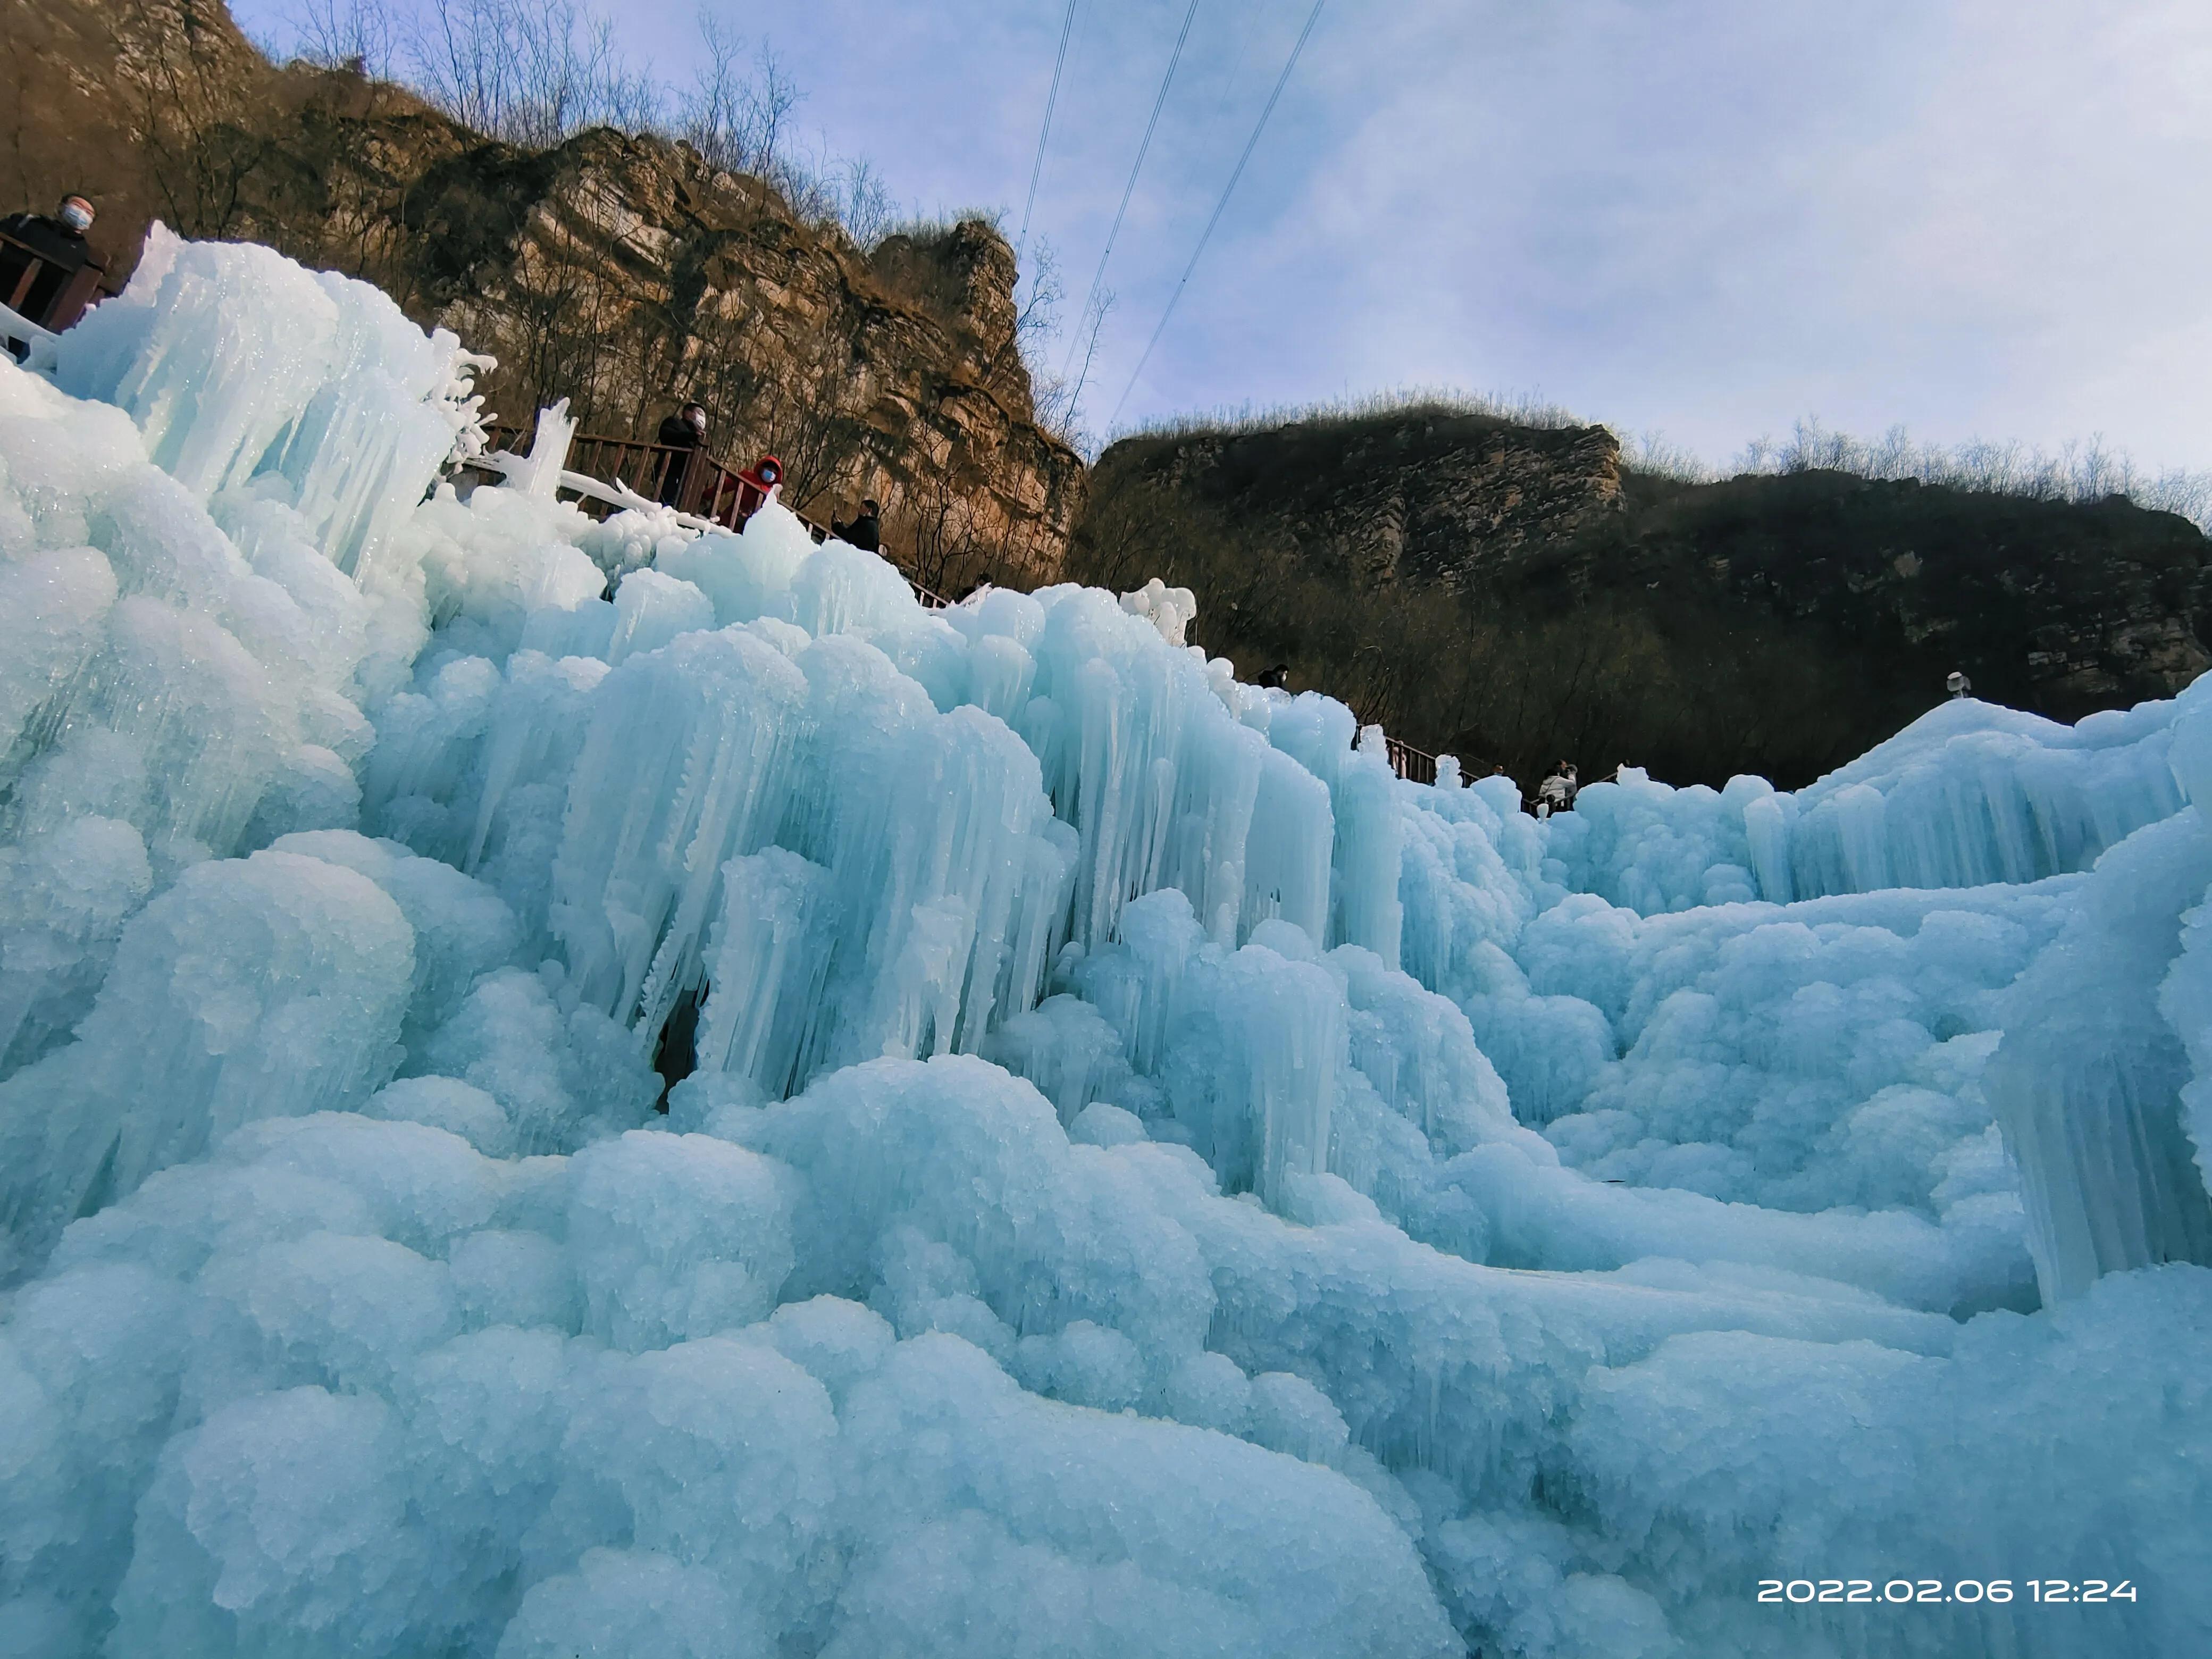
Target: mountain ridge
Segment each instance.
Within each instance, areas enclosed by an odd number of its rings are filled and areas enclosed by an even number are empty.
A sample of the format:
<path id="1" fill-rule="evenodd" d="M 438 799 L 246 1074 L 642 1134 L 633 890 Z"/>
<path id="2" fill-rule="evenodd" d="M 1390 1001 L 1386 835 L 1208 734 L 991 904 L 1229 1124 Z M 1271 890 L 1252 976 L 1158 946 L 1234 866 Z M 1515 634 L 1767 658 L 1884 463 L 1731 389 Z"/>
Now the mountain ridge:
<path id="1" fill-rule="evenodd" d="M 1802 784 L 1863 750 L 1942 696 L 1946 674 L 1960 669 L 1984 696 L 2062 720 L 2176 693 L 2212 662 L 2212 546 L 2191 520 L 2118 498 L 2074 504 L 1815 470 L 1694 483 L 1635 470 L 1602 426 L 1528 426 L 1477 412 L 1420 408 L 1230 432 L 1200 429 L 1124 439 L 1099 459 L 1070 568 L 1089 580 L 1131 575 L 1154 525 L 1165 577 L 1198 592 L 1197 637 L 1251 673 L 1277 659 L 1407 739 L 1533 776 L 1565 753 L 1592 776 L 1627 761 L 1680 782 L 1722 783 L 1739 771 Z"/>

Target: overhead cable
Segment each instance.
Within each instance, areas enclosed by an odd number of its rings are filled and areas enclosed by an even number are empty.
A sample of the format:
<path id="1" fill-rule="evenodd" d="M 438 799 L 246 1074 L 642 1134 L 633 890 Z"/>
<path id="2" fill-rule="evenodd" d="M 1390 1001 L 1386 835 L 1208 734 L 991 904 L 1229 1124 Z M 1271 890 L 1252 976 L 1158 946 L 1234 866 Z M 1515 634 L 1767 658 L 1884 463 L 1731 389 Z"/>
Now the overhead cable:
<path id="1" fill-rule="evenodd" d="M 1212 234 L 1218 225 L 1315 27 L 1325 0 L 1316 1 L 1241 155 L 1206 224 L 1153 332 L 1108 422 L 1109 430 L 1126 403 L 1152 352 L 1160 339 Z"/>
<path id="2" fill-rule="evenodd" d="M 1038 187 L 1050 129 L 1072 33 L 1072 29 L 1079 0 L 1068 0 L 1047 102 L 1042 119 L 1017 245 L 1018 251 L 1024 246 Z"/>
<path id="3" fill-rule="evenodd" d="M 1060 372 L 1063 379 L 1073 363 L 1076 345 L 1080 336 L 1079 319 L 1087 315 L 1097 293 L 1156 129 L 1194 20 L 1199 0 L 1190 0 L 1144 135 L 1083 307 L 1078 313 L 1079 327 L 1071 337 L 1068 353 Z"/>

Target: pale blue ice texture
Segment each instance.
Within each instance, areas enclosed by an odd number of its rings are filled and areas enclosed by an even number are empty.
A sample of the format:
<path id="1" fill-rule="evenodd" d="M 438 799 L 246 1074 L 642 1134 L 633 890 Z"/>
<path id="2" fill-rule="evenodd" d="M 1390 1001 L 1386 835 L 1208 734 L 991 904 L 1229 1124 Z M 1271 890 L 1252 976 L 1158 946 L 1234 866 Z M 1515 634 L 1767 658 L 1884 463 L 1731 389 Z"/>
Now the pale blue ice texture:
<path id="1" fill-rule="evenodd" d="M 1631 769 L 1539 824 L 1501 779 L 1407 785 L 1340 704 L 1249 688 L 1115 596 L 1065 586 L 925 612 L 891 567 L 765 508 L 739 537 L 436 480 L 453 354 L 368 289 L 252 248 L 158 242 L 129 292 L 63 338 L 57 386 L 0 362 L 0 1654 L 13 1656 L 1266 1656 L 2112 1655 L 2203 1651 L 2212 1613 L 2212 688 L 2069 726 L 1955 702 L 1808 790 L 1668 788 Z M 1762 1606 L 1761 1579 L 2014 1580 L 2007 1606 Z M 661 1027 L 698 997 L 696 1073 L 655 1112 Z M 2085 1608 L 2031 1603 L 2026 1578 L 2130 1580 L 2136 1599 Z"/>

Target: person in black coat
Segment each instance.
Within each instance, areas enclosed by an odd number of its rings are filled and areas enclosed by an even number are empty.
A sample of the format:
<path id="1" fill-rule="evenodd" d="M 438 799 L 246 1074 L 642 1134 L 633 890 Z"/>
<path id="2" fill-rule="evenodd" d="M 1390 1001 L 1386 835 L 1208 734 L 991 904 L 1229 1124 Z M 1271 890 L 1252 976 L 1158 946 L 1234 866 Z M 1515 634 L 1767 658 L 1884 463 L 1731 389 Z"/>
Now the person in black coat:
<path id="1" fill-rule="evenodd" d="M 852 546 L 872 552 L 880 552 L 879 504 L 872 498 L 864 498 L 858 514 L 848 522 L 832 521 L 831 533 Z"/>
<path id="2" fill-rule="evenodd" d="M 84 238 L 94 218 L 93 205 L 82 196 L 65 197 L 53 217 L 23 212 L 0 218 L 0 233 L 19 246 L 0 244 L 0 304 L 8 304 L 29 322 L 45 326 L 52 307 L 78 273 L 87 266 L 101 269 Z"/>
<path id="3" fill-rule="evenodd" d="M 696 403 L 686 403 L 679 411 L 661 422 L 656 441 L 679 453 L 665 458 L 657 498 L 662 504 L 679 505 L 695 452 L 704 443 L 707 428 L 707 416 L 703 407 Z"/>

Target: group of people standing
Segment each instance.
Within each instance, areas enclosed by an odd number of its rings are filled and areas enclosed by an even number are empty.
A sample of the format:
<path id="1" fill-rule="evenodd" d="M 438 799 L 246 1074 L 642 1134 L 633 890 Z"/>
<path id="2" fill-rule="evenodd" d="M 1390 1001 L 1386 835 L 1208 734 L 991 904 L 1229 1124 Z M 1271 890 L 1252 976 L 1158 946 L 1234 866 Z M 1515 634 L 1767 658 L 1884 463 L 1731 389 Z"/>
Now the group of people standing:
<path id="1" fill-rule="evenodd" d="M 705 447 L 709 421 L 704 405 L 689 401 L 661 422 L 656 436 L 659 445 L 673 453 L 664 458 L 660 466 L 656 499 L 664 505 L 680 506 L 686 501 L 686 490 L 697 453 Z M 851 545 L 873 553 L 881 551 L 880 506 L 874 498 L 863 498 L 850 520 L 831 520 L 830 533 Z"/>

